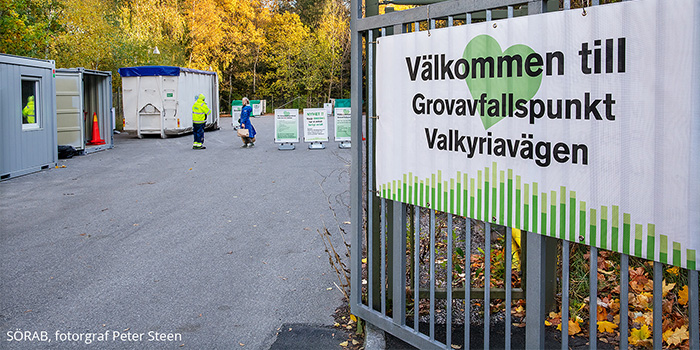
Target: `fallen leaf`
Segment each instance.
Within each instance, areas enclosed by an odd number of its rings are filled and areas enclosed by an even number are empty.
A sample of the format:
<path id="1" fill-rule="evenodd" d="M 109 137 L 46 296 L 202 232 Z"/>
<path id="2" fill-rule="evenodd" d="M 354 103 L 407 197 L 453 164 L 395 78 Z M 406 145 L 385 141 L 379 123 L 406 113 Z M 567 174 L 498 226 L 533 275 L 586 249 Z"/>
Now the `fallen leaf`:
<path id="1" fill-rule="evenodd" d="M 670 346 L 677 346 L 685 340 L 689 339 L 689 333 L 686 326 L 683 326 L 673 331 L 669 330 L 663 333 L 663 340 L 667 342 Z"/>
<path id="2" fill-rule="evenodd" d="M 597 321 L 605 321 L 607 320 L 608 312 L 606 308 L 599 306 L 597 308 Z"/>
<path id="3" fill-rule="evenodd" d="M 355 317 L 352 313 L 350 316 L 350 320 L 354 322 L 358 321 L 357 320 L 356 315 Z"/>
<path id="4" fill-rule="evenodd" d="M 550 321 L 546 320 L 544 322 L 546 326 L 552 326 L 552 323 Z"/>
<path id="5" fill-rule="evenodd" d="M 582 331 L 577 321 L 569 320 L 568 325 L 568 334 L 570 335 L 574 335 Z M 557 327 L 557 330 L 561 331 L 562 330 L 561 326 L 562 327 L 560 323 Z"/>
<path id="6" fill-rule="evenodd" d="M 675 267 L 669 268 L 666 270 L 667 272 L 677 276 L 679 272 L 679 267 L 677 266 L 673 266 Z"/>
<path id="7" fill-rule="evenodd" d="M 348 342 L 346 341 L 339 344 L 339 345 L 343 347 L 347 347 L 348 346 Z"/>
<path id="8" fill-rule="evenodd" d="M 461 349 L 461 347 L 462 346 L 453 344 L 452 343 L 451 348 L 456 349 Z"/>
<path id="9" fill-rule="evenodd" d="M 688 295 L 689 290 L 687 285 L 680 289 L 680 290 L 678 294 L 679 298 L 678 300 L 679 304 L 684 305 L 686 305 L 687 304 L 689 300 Z"/>
<path id="10" fill-rule="evenodd" d="M 619 327 L 615 324 L 611 322 L 607 321 L 600 321 L 598 322 L 597 323 L 599 332 L 615 333 L 615 329 Z"/>
<path id="11" fill-rule="evenodd" d="M 628 340 L 631 345 L 634 345 L 641 341 L 648 339 L 650 335 L 650 333 L 647 325 L 643 325 L 640 329 L 633 328 L 630 333 Z"/>
<path id="12" fill-rule="evenodd" d="M 668 292 L 669 292 L 675 287 L 676 283 L 666 284 L 666 280 L 663 280 L 662 283 L 663 292 L 662 293 L 662 297 L 665 298 Z"/>
<path id="13" fill-rule="evenodd" d="M 240 347 L 241 346 L 246 346 L 244 345 L 246 344 L 242 343 L 239 342 Z"/>
<path id="14" fill-rule="evenodd" d="M 355 345 L 359 344 L 359 341 L 353 339 L 352 342 L 353 345 Z"/>

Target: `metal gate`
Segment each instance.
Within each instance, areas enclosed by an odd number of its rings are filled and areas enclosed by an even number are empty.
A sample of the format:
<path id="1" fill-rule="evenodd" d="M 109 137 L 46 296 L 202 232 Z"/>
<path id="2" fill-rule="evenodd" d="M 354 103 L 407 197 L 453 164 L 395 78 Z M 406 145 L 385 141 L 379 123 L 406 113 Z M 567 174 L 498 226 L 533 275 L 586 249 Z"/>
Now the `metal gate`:
<path id="1" fill-rule="evenodd" d="M 520 240 L 520 282 L 515 286 L 504 277 L 503 288 L 495 288 L 485 282 L 481 289 L 474 286 L 471 280 L 470 251 L 475 250 L 474 232 L 484 235 L 483 243 L 477 248 L 483 251 L 483 281 L 492 281 L 491 273 L 492 237 L 500 237 L 503 252 L 504 276 L 513 277 L 513 236 L 511 228 L 380 198 L 374 190 L 375 154 L 375 41 L 378 37 L 517 16 L 571 9 L 570 0 L 559 1 L 459 0 L 440 2 L 403 11 L 363 18 L 366 8 L 362 1 L 354 0 L 351 5 L 352 49 L 352 143 L 363 147 L 353 147 L 353 168 L 351 182 L 352 207 L 351 306 L 354 315 L 421 349 L 482 348 L 569 348 L 569 337 L 559 335 L 554 345 L 549 337 L 545 343 L 546 315 L 551 311 L 561 311 L 561 334 L 568 335 L 570 272 L 577 265 L 569 260 L 573 243 L 524 231 Z M 689 348 L 699 349 L 698 271 L 691 269 L 679 272 L 688 278 Z M 662 349 L 662 278 L 653 278 L 653 347 Z M 588 294 L 589 320 L 596 320 L 598 307 L 598 273 L 589 273 Z M 629 315 L 629 273 L 620 273 L 620 315 Z M 498 331 L 491 328 L 495 300 L 505 305 Z M 513 318 L 515 304 L 522 306 L 524 318 L 518 325 L 526 330 L 515 337 Z M 588 321 L 589 347 L 594 350 L 599 342 L 597 323 Z M 628 322 L 620 322 L 619 348 L 628 348 Z M 590 254 L 588 271 L 597 271 L 598 248 L 584 247 Z M 463 288 L 454 288 L 453 278 L 455 268 L 464 275 Z M 619 271 L 628 271 L 630 255 L 619 254 Z M 665 264 L 653 262 L 653 276 L 662 276 Z M 478 304 L 484 305 L 476 321 L 471 312 Z M 553 310 L 554 298 L 561 298 L 561 309 Z M 481 323 L 478 334 L 474 334 L 473 323 Z M 456 263 L 454 256 L 464 257 Z M 421 301 L 425 313 L 421 316 Z M 597 0 L 590 5 L 599 5 Z"/>

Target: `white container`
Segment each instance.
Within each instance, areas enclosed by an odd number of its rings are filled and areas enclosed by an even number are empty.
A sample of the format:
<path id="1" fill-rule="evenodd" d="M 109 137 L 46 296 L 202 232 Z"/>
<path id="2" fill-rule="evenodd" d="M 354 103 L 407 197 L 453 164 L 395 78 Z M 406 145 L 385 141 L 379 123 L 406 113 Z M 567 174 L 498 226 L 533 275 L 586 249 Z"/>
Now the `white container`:
<path id="1" fill-rule="evenodd" d="M 75 149 L 86 153 L 113 148 L 112 89 L 112 79 L 111 72 L 90 70 L 82 68 L 64 68 L 56 70 L 57 135 L 59 145 L 70 145 Z M 98 121 L 97 126 L 93 125 L 95 115 Z M 99 135 L 93 135 L 93 131 L 97 128 Z M 102 140 L 102 142 L 92 142 L 90 141 Z"/>
<path id="2" fill-rule="evenodd" d="M 179 67 L 163 66 L 120 67 L 119 72 L 122 77 L 122 81 L 124 120 L 124 130 L 140 138 L 146 134 L 160 135 L 162 139 L 170 135 L 179 135 L 192 131 L 192 108 L 199 94 L 204 94 L 206 103 L 210 110 L 206 120 L 205 129 L 219 129 L 219 108 L 218 77 L 215 72 L 203 71 Z"/>

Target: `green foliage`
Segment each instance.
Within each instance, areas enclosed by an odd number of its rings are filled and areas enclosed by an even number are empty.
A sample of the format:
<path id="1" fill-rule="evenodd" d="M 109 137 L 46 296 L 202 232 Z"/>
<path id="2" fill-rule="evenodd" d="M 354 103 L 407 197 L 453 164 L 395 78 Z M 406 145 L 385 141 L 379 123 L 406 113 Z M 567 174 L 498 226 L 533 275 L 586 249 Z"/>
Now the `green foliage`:
<path id="1" fill-rule="evenodd" d="M 55 0 L 0 0 L 0 52 L 22 56 L 26 56 L 47 59 L 51 40 L 57 34 L 62 32 L 62 28 L 57 20 L 63 10 L 61 4 Z"/>

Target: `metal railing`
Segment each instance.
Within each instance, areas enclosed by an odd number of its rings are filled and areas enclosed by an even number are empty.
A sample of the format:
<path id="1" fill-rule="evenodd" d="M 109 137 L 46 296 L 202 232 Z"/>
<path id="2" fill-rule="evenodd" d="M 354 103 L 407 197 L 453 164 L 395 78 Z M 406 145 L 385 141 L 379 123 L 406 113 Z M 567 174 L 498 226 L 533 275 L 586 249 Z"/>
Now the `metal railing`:
<path id="1" fill-rule="evenodd" d="M 495 290 L 488 281 L 481 289 L 472 285 L 470 253 L 475 247 L 472 235 L 483 225 L 483 280 L 491 281 L 492 232 L 497 231 L 504 233 L 504 276 L 512 277 L 512 228 L 464 218 L 381 198 L 375 193 L 375 97 L 374 44 L 377 37 L 415 31 L 434 29 L 439 25 L 468 25 L 478 17 L 490 22 L 496 13 L 510 18 L 522 13 L 535 14 L 559 8 L 559 1 L 532 1 L 526 2 L 511 0 L 448 1 L 385 15 L 362 18 L 363 2 L 354 0 L 351 6 L 352 46 L 351 50 L 353 137 L 353 144 L 364 146 L 353 148 L 351 182 L 352 207 L 351 306 L 353 314 L 421 349 L 449 349 L 460 339 L 453 339 L 456 327 L 463 327 L 462 344 L 458 347 L 465 349 L 480 346 L 469 341 L 481 339 L 484 350 L 496 347 L 511 348 L 514 340 L 511 313 L 514 299 L 525 299 L 525 333 L 519 335 L 520 347 L 536 349 L 558 347 L 545 341 L 545 321 L 547 313 L 552 310 L 554 298 L 560 296 L 561 328 L 560 344 L 562 349 L 568 349 L 571 267 L 581 262 L 570 260 L 570 247 L 573 243 L 528 232 L 522 232 L 521 287 L 515 288 L 505 277 L 504 288 Z M 598 342 L 597 317 L 598 295 L 598 248 L 589 247 L 589 347 L 595 350 Z M 689 293 L 688 297 L 689 349 L 700 349 L 698 274 L 697 270 L 681 270 L 688 278 Z M 664 263 L 653 262 L 653 347 L 662 349 L 662 279 Z M 496 299 L 503 299 L 503 339 L 492 339 L 492 302 Z M 620 273 L 620 315 L 629 315 L 629 273 Z M 472 302 L 484 305 L 481 320 L 483 337 L 472 334 Z M 464 288 L 453 288 L 452 272 L 457 265 L 465 274 Z M 619 347 L 628 348 L 628 322 L 621 321 Z M 628 271 L 630 256 L 620 253 L 619 271 Z M 456 265 L 453 257 L 457 247 L 467 257 Z M 464 239 L 456 247 L 454 231 L 462 232 Z M 429 305 L 427 315 L 421 316 L 421 300 Z M 570 9 L 570 0 L 564 0 L 562 9 Z M 458 323 L 452 318 L 457 315 L 464 319 Z M 438 279 L 445 287 L 437 288 Z M 562 275 L 555 275 L 557 265 Z M 464 308 L 456 313 L 455 306 Z M 438 263 L 445 266 L 437 271 Z M 436 225 L 444 217 L 444 224 Z M 444 260 L 435 254 L 444 254 Z"/>

